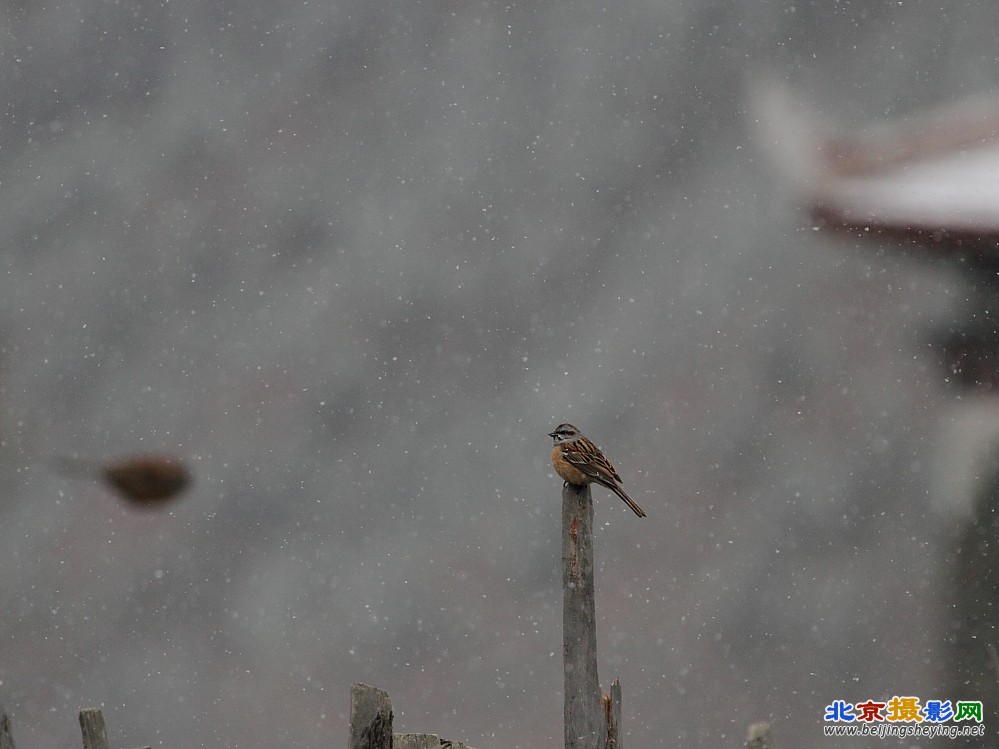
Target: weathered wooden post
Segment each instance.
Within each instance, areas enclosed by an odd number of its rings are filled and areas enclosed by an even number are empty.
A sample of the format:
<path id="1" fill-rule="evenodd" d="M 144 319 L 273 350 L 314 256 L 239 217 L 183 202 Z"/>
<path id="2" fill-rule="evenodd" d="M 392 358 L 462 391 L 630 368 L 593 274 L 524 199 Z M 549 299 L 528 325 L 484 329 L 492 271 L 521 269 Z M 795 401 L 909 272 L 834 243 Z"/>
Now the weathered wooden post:
<path id="1" fill-rule="evenodd" d="M 608 694 L 601 695 L 597 666 L 594 565 L 593 556 L 593 502 L 589 487 L 566 484 L 562 491 L 563 629 L 564 683 L 564 736 L 566 749 L 623 749 L 622 708 L 622 692 L 619 680 L 615 679 Z"/>
<path id="2" fill-rule="evenodd" d="M 388 693 L 383 690 L 363 684 L 358 683 L 352 685 L 350 693 L 350 726 L 349 749 L 393 749 L 392 724 L 393 720 L 392 705 Z"/>
<path id="3" fill-rule="evenodd" d="M 4 709 L 0 705 L 0 749 L 15 749 L 10 720 L 8 715 Z"/>
<path id="4" fill-rule="evenodd" d="M 566 484 L 562 490 L 563 629 L 564 681 L 564 736 L 566 749 L 602 749 L 601 732 L 601 695 L 597 670 L 597 657 L 592 533 L 593 519 L 593 503 L 589 487 Z"/>
<path id="5" fill-rule="evenodd" d="M 107 739 L 105 722 L 100 709 L 94 708 L 87 708 L 79 711 L 79 720 L 82 733 L 84 749 L 109 749 L 109 744 Z"/>
<path id="6" fill-rule="evenodd" d="M 623 749 L 623 742 L 621 726 L 622 706 L 622 692 L 619 679 L 615 679 L 612 683 L 610 693 L 604 695 L 604 720 L 606 727 L 606 749 Z"/>
<path id="7" fill-rule="evenodd" d="M 434 734 L 401 733 L 392 735 L 393 719 L 392 705 L 388 693 L 383 690 L 363 684 L 358 683 L 351 686 L 350 703 L 350 728 L 349 749 L 470 749 L 464 742 L 442 739 Z"/>

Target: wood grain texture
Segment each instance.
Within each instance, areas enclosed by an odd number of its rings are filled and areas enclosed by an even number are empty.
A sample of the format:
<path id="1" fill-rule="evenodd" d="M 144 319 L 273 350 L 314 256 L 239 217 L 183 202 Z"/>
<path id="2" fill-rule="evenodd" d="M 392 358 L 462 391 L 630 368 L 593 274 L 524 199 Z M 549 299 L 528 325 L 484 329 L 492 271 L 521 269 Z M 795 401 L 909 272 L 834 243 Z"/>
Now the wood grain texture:
<path id="1" fill-rule="evenodd" d="M 391 701 L 386 691 L 360 683 L 351 686 L 350 701 L 349 749 L 393 749 L 392 723 L 393 717 Z"/>
<path id="2" fill-rule="evenodd" d="M 593 548 L 593 503 L 589 487 L 569 484 L 562 489 L 563 626 L 564 686 L 564 729 L 566 749 L 602 749 L 603 719 L 597 665 Z"/>
<path id="3" fill-rule="evenodd" d="M 84 749 L 110 749 L 106 733 L 105 721 L 100 709 L 94 708 L 88 708 L 80 711 L 79 716 Z"/>

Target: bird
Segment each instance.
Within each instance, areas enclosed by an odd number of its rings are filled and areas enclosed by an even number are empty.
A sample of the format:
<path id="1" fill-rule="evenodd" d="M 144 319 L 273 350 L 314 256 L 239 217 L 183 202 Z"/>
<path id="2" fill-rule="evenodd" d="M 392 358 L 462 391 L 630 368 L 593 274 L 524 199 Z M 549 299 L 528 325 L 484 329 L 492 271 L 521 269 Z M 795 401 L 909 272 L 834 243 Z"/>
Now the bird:
<path id="1" fill-rule="evenodd" d="M 619 496 L 638 517 L 647 517 L 646 513 L 624 490 L 620 485 L 622 480 L 615 468 L 601 450 L 576 427 L 568 423 L 562 423 L 549 434 L 554 442 L 551 458 L 553 466 L 560 477 L 568 484 L 579 486 L 597 483 L 609 489 Z"/>
<path id="2" fill-rule="evenodd" d="M 191 474 L 177 458 L 157 455 L 140 455 L 122 458 L 103 465 L 102 477 L 106 483 L 112 486 L 126 499 L 136 505 L 145 506 L 154 506 L 176 497 L 188 487 L 191 482 Z"/>
<path id="3" fill-rule="evenodd" d="M 172 456 L 152 454 L 140 454 L 121 457 L 102 464 L 81 458 L 58 457 L 52 462 L 58 472 L 70 477 L 98 479 L 113 488 L 125 500 L 134 506 L 151 508 L 159 506 L 180 495 L 192 483 L 192 475 L 180 460 Z"/>

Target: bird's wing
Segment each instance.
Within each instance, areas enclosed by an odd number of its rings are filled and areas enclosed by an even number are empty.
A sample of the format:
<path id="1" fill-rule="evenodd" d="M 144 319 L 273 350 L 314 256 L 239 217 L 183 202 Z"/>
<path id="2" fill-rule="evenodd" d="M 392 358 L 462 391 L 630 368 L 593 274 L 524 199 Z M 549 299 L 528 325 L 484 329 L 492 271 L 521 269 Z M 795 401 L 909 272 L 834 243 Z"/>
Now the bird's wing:
<path id="1" fill-rule="evenodd" d="M 621 478 L 611 463 L 595 445 L 587 439 L 581 439 L 563 448 L 563 457 L 572 465 L 595 480 L 602 483 L 621 483 Z"/>

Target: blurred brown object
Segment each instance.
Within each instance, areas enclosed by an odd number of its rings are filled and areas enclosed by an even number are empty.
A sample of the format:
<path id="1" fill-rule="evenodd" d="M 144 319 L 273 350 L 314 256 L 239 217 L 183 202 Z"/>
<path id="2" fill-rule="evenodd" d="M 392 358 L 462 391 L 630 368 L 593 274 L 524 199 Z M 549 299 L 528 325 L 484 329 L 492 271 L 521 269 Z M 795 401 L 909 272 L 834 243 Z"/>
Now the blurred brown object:
<path id="1" fill-rule="evenodd" d="M 791 93 L 776 85 L 760 84 L 752 93 L 762 137 L 799 201 L 803 201 L 818 228 L 839 230 L 865 237 L 894 239 L 934 246 L 946 252 L 970 247 L 993 259 L 999 252 L 999 98 L 985 96 L 952 103 L 933 111 L 897 118 L 881 125 L 850 131 L 832 132 L 824 119 L 808 113 Z"/>
<path id="2" fill-rule="evenodd" d="M 164 456 L 149 455 L 122 458 L 107 464 L 103 467 L 103 479 L 116 489 L 126 499 L 133 503 L 144 506 L 155 505 L 174 498 L 186 489 L 191 481 L 191 474 L 178 459 Z"/>
<path id="3" fill-rule="evenodd" d="M 147 454 L 122 457 L 103 464 L 76 458 L 61 458 L 57 460 L 58 470 L 65 475 L 98 479 L 115 489 L 120 496 L 134 506 L 156 507 L 176 498 L 192 483 L 192 475 L 180 459 L 165 455 Z"/>

